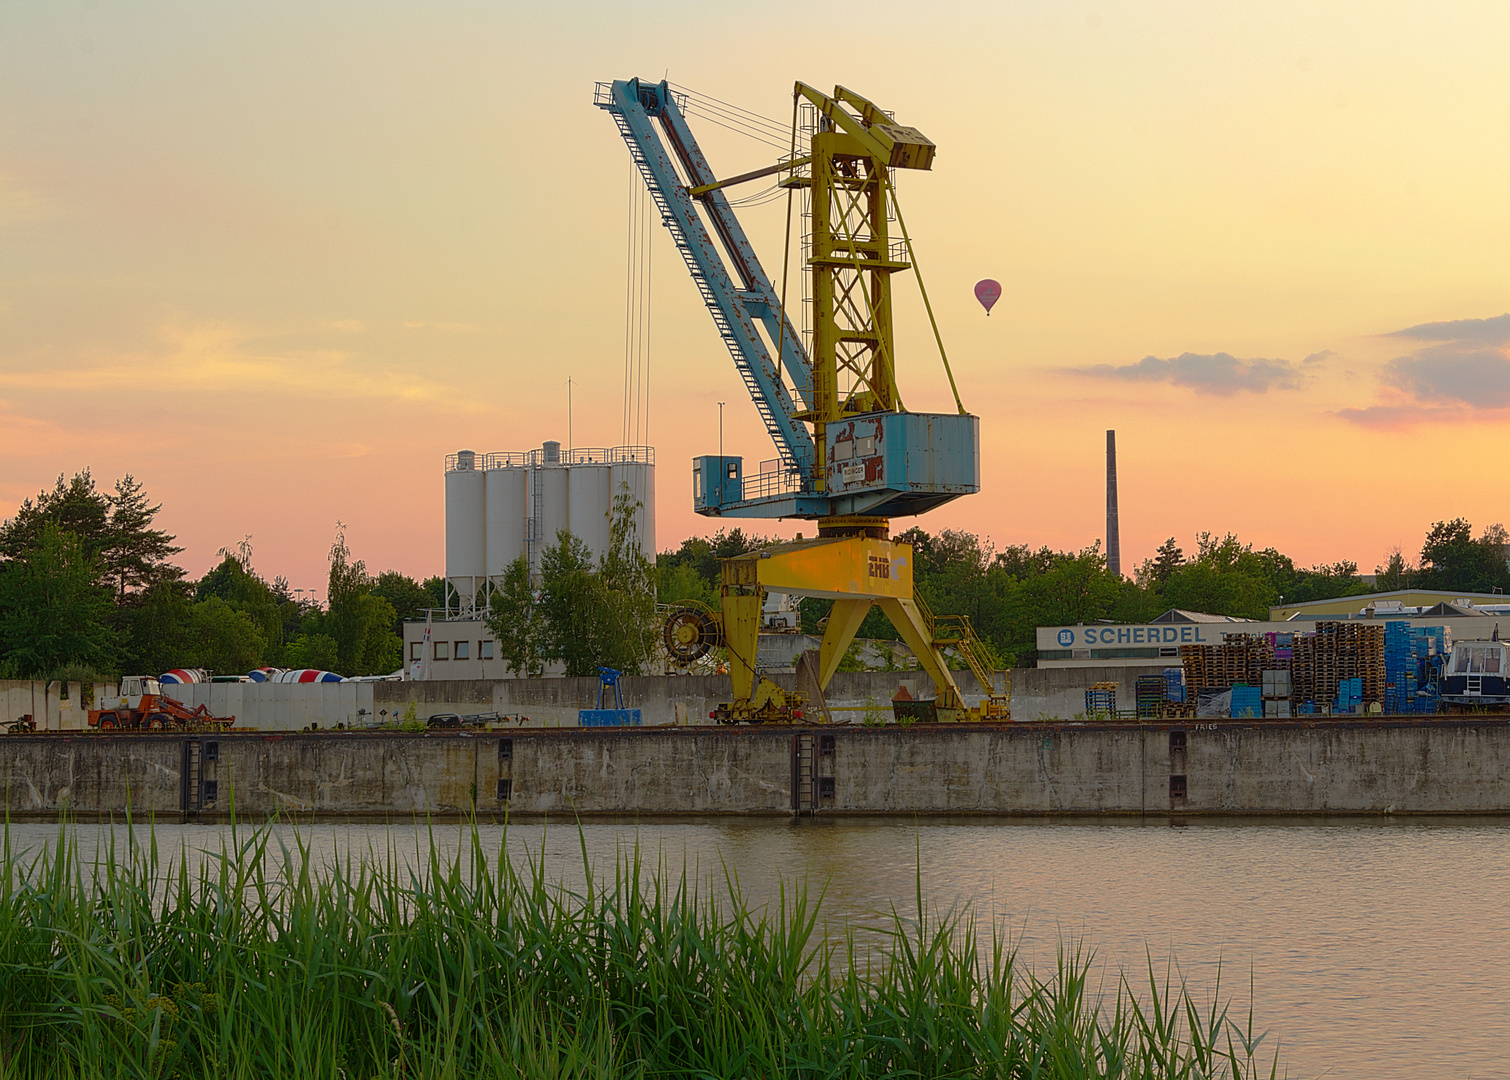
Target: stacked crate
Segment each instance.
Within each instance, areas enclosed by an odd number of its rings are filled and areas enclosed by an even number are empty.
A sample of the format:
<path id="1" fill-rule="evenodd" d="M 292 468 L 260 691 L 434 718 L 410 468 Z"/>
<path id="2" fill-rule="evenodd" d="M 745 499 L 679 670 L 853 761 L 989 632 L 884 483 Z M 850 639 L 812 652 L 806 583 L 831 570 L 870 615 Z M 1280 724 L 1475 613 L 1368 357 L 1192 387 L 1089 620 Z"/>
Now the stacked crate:
<path id="1" fill-rule="evenodd" d="M 1385 642 L 1384 651 L 1386 675 L 1384 713 L 1391 715 L 1404 715 L 1415 712 L 1417 691 L 1417 661 L 1415 649 L 1415 636 L 1409 623 L 1404 621 L 1390 621 L 1385 623 Z"/>
<path id="2" fill-rule="evenodd" d="M 1182 667 L 1169 667 L 1163 669 L 1163 676 L 1165 683 L 1165 698 L 1168 703 L 1182 703 L 1186 701 L 1184 670 Z"/>
<path id="3" fill-rule="evenodd" d="M 1166 683 L 1162 674 L 1138 676 L 1135 681 L 1135 692 L 1136 714 L 1140 719 L 1154 719 L 1163 715 L 1166 701 Z"/>
<path id="4" fill-rule="evenodd" d="M 1291 714 L 1291 674 L 1289 670 L 1280 668 L 1264 671 L 1262 676 L 1263 710 L 1265 716 L 1271 718 L 1288 718 Z M 1276 656 L 1276 665 L 1280 662 L 1280 658 Z"/>
<path id="5" fill-rule="evenodd" d="M 1232 685 L 1231 716 L 1235 718 L 1254 719 L 1261 718 L 1264 714 L 1261 688 L 1240 683 Z"/>
<path id="6" fill-rule="evenodd" d="M 1085 691 L 1085 711 L 1088 719 L 1110 720 L 1116 718 L 1116 692 L 1117 684 L 1113 682 L 1098 682 Z"/>
<path id="7" fill-rule="evenodd" d="M 1225 636 L 1223 644 L 1214 646 L 1196 645 L 1180 646 L 1186 698 L 1192 701 L 1202 690 L 1225 689 L 1239 684 L 1258 686 L 1263 671 L 1274 667 L 1274 648 L 1262 635 L 1230 634 Z"/>
<path id="8" fill-rule="evenodd" d="M 1294 636 L 1291 666 L 1293 699 L 1298 702 L 1309 702 L 1320 708 L 1337 702 L 1343 681 L 1357 679 L 1360 687 L 1357 704 L 1364 705 L 1383 702 L 1386 683 L 1384 648 L 1385 627 L 1377 623 L 1323 621 L 1316 623 L 1316 633 Z"/>

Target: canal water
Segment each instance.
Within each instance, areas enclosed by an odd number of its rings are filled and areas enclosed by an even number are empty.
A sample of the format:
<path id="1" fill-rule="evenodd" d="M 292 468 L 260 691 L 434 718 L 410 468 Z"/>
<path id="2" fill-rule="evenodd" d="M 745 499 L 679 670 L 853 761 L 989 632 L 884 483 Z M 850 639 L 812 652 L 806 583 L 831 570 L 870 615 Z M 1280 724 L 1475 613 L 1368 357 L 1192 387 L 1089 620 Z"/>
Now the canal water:
<path id="1" fill-rule="evenodd" d="M 1019 955 L 1047 975 L 1062 943 L 1084 943 L 1110 983 L 1122 969 L 1144 982 L 1150 959 L 1162 979 L 1169 963 L 1202 1000 L 1220 978 L 1245 1018 L 1251 980 L 1255 1026 L 1277 1041 L 1288 1076 L 1357 1080 L 1510 1077 L 1510 821 L 1428 819 L 1075 823 L 826 819 L 794 821 L 740 820 L 626 823 L 550 824 L 481 826 L 488 851 L 505 844 L 514 860 L 543 859 L 549 876 L 577 888 L 583 883 L 582 845 L 600 871 L 637 843 L 644 859 L 722 882 L 725 866 L 736 873 L 748 898 L 766 900 L 784 880 L 824 888 L 827 919 L 873 923 L 892 910 L 915 914 L 918 882 L 930 906 L 968 905 L 983 925 L 997 925 L 1019 945 Z M 429 847 L 422 827 L 319 824 L 299 827 L 299 836 L 321 856 L 394 851 L 406 859 Z M 161 852 L 218 850 L 228 827 L 158 824 L 155 835 Z M 32 847 L 55 839 L 56 825 L 10 825 L 12 843 Z M 455 825 L 434 827 L 435 841 L 448 848 L 466 847 Z M 77 826 L 81 849 L 87 856 L 107 826 Z"/>

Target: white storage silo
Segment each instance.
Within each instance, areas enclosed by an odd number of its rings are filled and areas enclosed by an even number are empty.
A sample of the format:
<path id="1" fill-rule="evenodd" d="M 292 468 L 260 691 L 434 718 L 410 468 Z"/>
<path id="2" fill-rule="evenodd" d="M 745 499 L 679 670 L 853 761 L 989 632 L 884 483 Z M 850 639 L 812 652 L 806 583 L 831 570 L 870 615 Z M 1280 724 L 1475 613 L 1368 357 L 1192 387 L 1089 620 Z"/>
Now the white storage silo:
<path id="1" fill-rule="evenodd" d="M 627 486 L 634 499 L 641 504 L 636 517 L 636 525 L 643 551 L 648 559 L 655 560 L 655 517 L 654 466 L 647 460 L 619 461 L 612 466 L 610 500 L 616 500 Z M 647 455 L 645 451 L 638 452 Z"/>
<path id="2" fill-rule="evenodd" d="M 500 581 L 511 563 L 526 552 L 525 543 L 529 512 L 527 469 L 515 466 L 485 470 L 486 512 L 486 574 L 496 582 Z"/>
<path id="3" fill-rule="evenodd" d="M 446 548 L 446 579 L 466 607 L 470 607 L 481 584 L 486 576 L 485 496 L 484 475 L 477 467 L 476 456 L 471 450 L 457 452 L 453 461 L 449 461 L 445 479 Z"/>
<path id="4" fill-rule="evenodd" d="M 532 509 L 537 518 L 537 538 L 534 569 L 538 571 L 540 551 L 557 545 L 559 531 L 569 528 L 568 468 L 559 464 L 546 464 L 531 470 L 531 491 Z"/>
<path id="5" fill-rule="evenodd" d="M 605 463 L 594 463 L 572 464 L 568 470 L 569 482 L 569 525 L 572 533 L 584 542 L 592 553 L 595 560 L 599 560 L 607 553 L 610 541 L 611 467 Z"/>

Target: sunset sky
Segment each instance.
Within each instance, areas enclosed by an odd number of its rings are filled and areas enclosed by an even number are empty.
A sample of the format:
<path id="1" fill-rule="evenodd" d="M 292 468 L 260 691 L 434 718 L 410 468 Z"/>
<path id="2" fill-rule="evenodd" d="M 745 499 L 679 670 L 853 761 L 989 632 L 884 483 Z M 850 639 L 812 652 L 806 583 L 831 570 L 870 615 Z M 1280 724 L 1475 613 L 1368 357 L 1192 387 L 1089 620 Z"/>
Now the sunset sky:
<path id="1" fill-rule="evenodd" d="M 1104 429 L 1118 429 L 1124 568 L 1173 535 L 1191 552 L 1197 530 L 1227 531 L 1309 563 L 1351 558 L 1367 573 L 1397 545 L 1413 553 L 1432 520 L 1464 515 L 1478 527 L 1508 517 L 1504 459 L 1510 404 L 1510 65 L 1510 5 L 1502 3 L 825 3 L 80 3 L 53 0 L 0 6 L 0 512 L 86 465 L 105 486 L 127 471 L 145 483 L 193 576 L 248 534 L 258 570 L 322 592 L 335 522 L 367 566 L 423 576 L 443 571 L 442 458 L 457 449 L 522 450 L 566 436 L 569 377 L 576 445 L 621 443 L 629 157 L 609 117 L 591 105 L 595 80 L 661 77 L 786 122 L 793 80 L 855 88 L 939 145 L 934 170 L 901 178 L 902 203 L 966 406 L 982 418 L 983 492 L 919 519 L 1011 542 L 1079 549 L 1102 536 Z M 657 448 L 659 546 L 717 526 L 691 513 L 690 458 L 717 450 L 720 399 L 726 451 L 757 461 L 774 455 L 728 356 L 663 230 L 654 246 L 650 441 Z M 913 284 L 898 285 L 898 379 L 911 409 L 947 409 L 948 391 Z M 715 169 L 727 175 L 770 163 L 771 148 L 706 124 L 696 128 Z M 783 202 L 745 217 L 769 271 L 779 273 Z M 989 275 L 1005 293 L 988 319 L 970 289 Z M 790 535 L 804 525 L 753 523 L 756 530 Z"/>

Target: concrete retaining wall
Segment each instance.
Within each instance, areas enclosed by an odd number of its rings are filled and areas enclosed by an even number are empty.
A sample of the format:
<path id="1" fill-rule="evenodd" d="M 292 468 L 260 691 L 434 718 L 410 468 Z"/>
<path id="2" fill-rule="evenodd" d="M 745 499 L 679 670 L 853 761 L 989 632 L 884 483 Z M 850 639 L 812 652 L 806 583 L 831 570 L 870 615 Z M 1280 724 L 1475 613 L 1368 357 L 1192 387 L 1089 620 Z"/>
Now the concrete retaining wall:
<path id="1" fill-rule="evenodd" d="M 360 727 L 389 722 L 411 715 L 420 721 L 438 712 L 494 712 L 526 716 L 532 726 L 575 727 L 578 709 L 596 707 L 599 680 L 592 678 L 528 679 L 316 684 L 230 683 L 190 684 L 164 687 L 164 693 L 193 708 L 203 704 L 217 716 L 235 716 L 235 729 L 253 731 L 299 731 L 310 725 Z M 1084 712 L 1084 690 L 1096 682 L 1118 683 L 1118 700 L 1131 707 L 1136 669 L 1108 667 L 1064 669 L 1018 669 L 1010 672 L 1014 720 L 1072 719 Z M 708 724 L 708 712 L 731 695 L 728 676 L 648 676 L 624 678 L 623 687 L 628 704 L 641 710 L 646 725 Z M 81 685 L 22 681 L 0 682 L 0 722 L 9 722 L 31 712 L 42 730 L 79 730 L 86 727 Z M 837 719 L 862 720 L 867 713 L 890 714 L 890 700 L 904 680 L 913 683 L 912 690 L 930 692 L 930 681 L 920 672 L 836 673 L 826 695 Z M 967 670 L 954 673 L 967 703 L 977 705 L 984 693 Z M 795 675 L 778 673 L 770 678 L 787 689 L 795 689 Z M 113 683 L 94 687 L 95 699 L 112 698 L 116 691 Z"/>
<path id="2" fill-rule="evenodd" d="M 1035 724 L 935 727 L 544 729 L 416 735 L 343 733 L 198 736 L 208 816 L 237 812 L 255 818 L 276 812 L 341 816 L 512 814 L 788 814 L 792 809 L 794 740 L 812 738 L 819 813 L 1070 815 L 1165 814 L 1510 813 L 1510 720 L 1476 718 L 1459 720 L 1348 722 L 1243 722 L 1130 725 Z M 168 735 L 16 736 L 0 741 L 7 810 L 16 817 L 51 817 L 65 808 L 81 815 L 180 814 L 185 804 L 186 737 Z"/>

